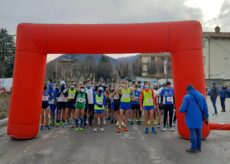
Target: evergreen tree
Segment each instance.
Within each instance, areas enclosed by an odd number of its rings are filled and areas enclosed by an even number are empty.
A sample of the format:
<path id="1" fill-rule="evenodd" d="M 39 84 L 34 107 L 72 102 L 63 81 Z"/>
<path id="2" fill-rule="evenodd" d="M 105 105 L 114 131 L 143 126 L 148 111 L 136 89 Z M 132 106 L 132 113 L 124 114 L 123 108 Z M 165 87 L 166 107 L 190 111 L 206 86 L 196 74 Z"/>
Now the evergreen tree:
<path id="1" fill-rule="evenodd" d="M 13 73 L 14 60 L 15 52 L 15 42 L 13 36 L 9 34 L 7 30 L 3 28 L 1 28 L 0 31 L 0 78 L 12 77 Z"/>

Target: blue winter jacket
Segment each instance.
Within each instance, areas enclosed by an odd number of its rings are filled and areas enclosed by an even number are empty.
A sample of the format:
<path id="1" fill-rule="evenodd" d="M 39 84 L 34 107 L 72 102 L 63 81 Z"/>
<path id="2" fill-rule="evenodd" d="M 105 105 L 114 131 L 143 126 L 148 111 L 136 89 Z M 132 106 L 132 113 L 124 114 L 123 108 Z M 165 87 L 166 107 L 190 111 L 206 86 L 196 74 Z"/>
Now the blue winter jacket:
<path id="1" fill-rule="evenodd" d="M 180 108 L 179 112 L 184 112 L 185 114 L 185 121 L 188 128 L 202 128 L 202 114 L 200 110 L 198 105 L 197 104 L 195 99 L 193 98 L 195 97 L 200 105 L 204 113 L 206 119 L 207 117 L 208 119 L 208 109 L 205 97 L 202 94 L 195 90 L 190 90 L 184 97 L 182 104 Z"/>
<path id="2" fill-rule="evenodd" d="M 219 90 L 219 96 L 222 98 L 227 98 L 228 96 L 228 91 L 226 87 L 226 89 L 222 88 Z"/>

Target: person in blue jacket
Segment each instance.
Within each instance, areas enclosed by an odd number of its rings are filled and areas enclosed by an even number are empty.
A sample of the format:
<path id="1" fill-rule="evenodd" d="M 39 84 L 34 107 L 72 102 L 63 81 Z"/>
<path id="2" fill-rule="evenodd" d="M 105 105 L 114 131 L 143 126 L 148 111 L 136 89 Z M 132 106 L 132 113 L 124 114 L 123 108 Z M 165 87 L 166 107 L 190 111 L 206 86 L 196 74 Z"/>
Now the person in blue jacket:
<path id="1" fill-rule="evenodd" d="M 184 97 L 182 104 L 179 111 L 183 113 L 185 113 L 185 118 L 186 126 L 189 128 L 190 134 L 191 148 L 186 150 L 188 152 L 192 153 L 201 152 L 202 130 L 202 123 L 203 125 L 202 116 L 202 111 L 203 112 L 206 122 L 207 125 L 208 123 L 208 117 L 209 117 L 208 113 L 208 109 L 207 104 L 205 98 L 201 93 L 194 89 L 195 88 L 191 85 L 188 85 L 186 89 L 187 89 L 187 93 Z"/>

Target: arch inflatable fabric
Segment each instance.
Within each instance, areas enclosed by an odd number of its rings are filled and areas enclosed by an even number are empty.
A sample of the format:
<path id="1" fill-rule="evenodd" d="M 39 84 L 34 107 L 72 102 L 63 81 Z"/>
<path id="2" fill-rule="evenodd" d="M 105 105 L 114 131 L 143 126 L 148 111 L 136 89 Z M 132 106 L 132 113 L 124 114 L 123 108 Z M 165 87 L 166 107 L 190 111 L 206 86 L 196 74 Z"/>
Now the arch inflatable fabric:
<path id="1" fill-rule="evenodd" d="M 36 137 L 39 131 L 41 104 L 45 76 L 46 60 L 47 54 L 58 53 L 72 54 L 77 53 L 95 54 L 96 53 L 139 53 L 168 52 L 172 53 L 173 74 L 175 93 L 179 135 L 184 138 L 189 138 L 189 133 L 184 120 L 184 115 L 178 112 L 179 107 L 186 92 L 185 87 L 191 83 L 200 91 L 205 95 L 205 88 L 204 69 L 202 53 L 202 31 L 200 23 L 196 21 L 182 21 L 180 22 L 150 23 L 132 24 L 33 24 L 27 23 L 19 24 L 17 28 L 16 53 L 13 80 L 13 85 L 9 117 L 8 128 L 7 132 L 12 138 L 23 139 L 27 139 Z M 203 138 L 207 137 L 209 133 L 209 127 L 203 125 Z"/>

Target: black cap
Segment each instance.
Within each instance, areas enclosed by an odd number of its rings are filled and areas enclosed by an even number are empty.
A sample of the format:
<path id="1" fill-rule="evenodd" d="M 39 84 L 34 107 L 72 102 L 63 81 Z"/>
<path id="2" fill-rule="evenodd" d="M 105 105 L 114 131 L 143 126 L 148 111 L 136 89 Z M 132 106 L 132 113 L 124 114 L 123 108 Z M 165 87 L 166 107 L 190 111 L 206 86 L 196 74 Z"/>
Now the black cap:
<path id="1" fill-rule="evenodd" d="M 172 82 L 168 81 L 166 82 L 166 86 L 171 85 L 171 83 Z"/>

